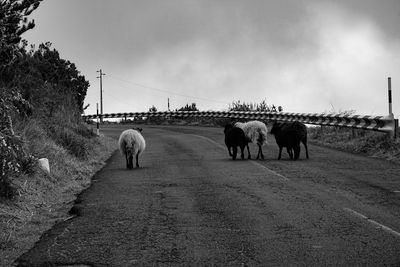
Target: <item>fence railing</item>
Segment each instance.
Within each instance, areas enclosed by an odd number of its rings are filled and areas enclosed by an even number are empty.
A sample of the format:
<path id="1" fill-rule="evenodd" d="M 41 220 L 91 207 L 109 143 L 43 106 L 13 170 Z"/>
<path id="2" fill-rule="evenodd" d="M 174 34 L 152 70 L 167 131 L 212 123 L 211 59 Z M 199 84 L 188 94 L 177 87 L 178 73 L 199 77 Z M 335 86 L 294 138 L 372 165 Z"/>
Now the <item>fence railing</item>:
<path id="1" fill-rule="evenodd" d="M 346 127 L 385 132 L 395 136 L 397 135 L 398 121 L 393 118 L 393 116 L 373 116 L 353 115 L 329 114 L 307 113 L 295 113 L 273 112 L 251 111 L 167 111 L 163 112 L 142 112 L 120 113 L 114 113 L 99 115 L 84 115 L 83 118 L 89 120 L 99 118 L 141 118 L 162 117 L 166 118 L 171 117 L 188 118 L 188 117 L 211 118 L 226 118 L 240 120 L 252 120 L 275 121 L 289 122 L 294 121 L 298 121 L 307 124 L 326 126 L 335 126 Z"/>

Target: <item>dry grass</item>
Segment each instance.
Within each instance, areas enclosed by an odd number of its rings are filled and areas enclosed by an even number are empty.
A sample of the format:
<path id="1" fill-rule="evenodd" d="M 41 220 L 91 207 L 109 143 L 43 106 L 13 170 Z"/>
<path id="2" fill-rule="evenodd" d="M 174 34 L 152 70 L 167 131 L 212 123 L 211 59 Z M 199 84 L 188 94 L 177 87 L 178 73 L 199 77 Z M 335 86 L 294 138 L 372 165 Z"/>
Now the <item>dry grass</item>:
<path id="1" fill-rule="evenodd" d="M 11 266 L 13 261 L 20 255 L 32 247 L 42 234 L 56 223 L 68 218 L 68 212 L 78 194 L 90 185 L 91 178 L 105 163 L 117 146 L 116 140 L 104 137 L 87 139 L 89 149 L 86 158 L 78 158 L 63 147 L 47 137 L 45 131 L 33 122 L 24 129 L 23 136 L 29 135 L 30 142 L 26 144 L 36 157 L 44 157 L 49 158 L 51 174 L 48 174 L 41 170 L 37 170 L 33 176 L 24 175 L 13 177 L 12 184 L 18 194 L 12 199 L 0 199 L 0 243 L 0 266 Z"/>
<path id="2" fill-rule="evenodd" d="M 400 163 L 400 139 L 395 140 L 394 138 L 385 133 L 355 129 L 331 127 L 320 127 L 313 127 L 308 129 L 310 141 L 319 145 L 350 152 L 388 160 L 393 162 Z"/>

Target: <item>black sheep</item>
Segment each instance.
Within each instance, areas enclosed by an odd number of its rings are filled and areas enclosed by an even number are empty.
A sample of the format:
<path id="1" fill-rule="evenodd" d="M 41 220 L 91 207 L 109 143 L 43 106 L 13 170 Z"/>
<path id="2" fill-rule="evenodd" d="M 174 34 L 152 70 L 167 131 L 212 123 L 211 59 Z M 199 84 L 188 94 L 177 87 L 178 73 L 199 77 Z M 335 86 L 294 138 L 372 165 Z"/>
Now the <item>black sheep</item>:
<path id="1" fill-rule="evenodd" d="M 244 159 L 244 149 L 247 144 L 247 141 L 244 132 L 241 128 L 235 127 L 231 124 L 227 124 L 225 127 L 224 131 L 225 137 L 225 143 L 228 149 L 229 155 L 232 156 L 232 159 L 235 160 L 237 155 L 237 147 L 239 146 L 241 150 L 241 158 Z M 233 152 L 231 152 L 231 151 L 231 146 L 233 150 Z"/>
<path id="2" fill-rule="evenodd" d="M 306 152 L 306 158 L 309 158 L 308 152 L 307 141 L 307 130 L 306 126 L 302 123 L 296 121 L 294 122 L 278 123 L 274 123 L 274 124 L 271 130 L 271 134 L 275 135 L 276 142 L 279 147 L 279 151 L 278 160 L 282 159 L 281 158 L 282 148 L 286 146 L 290 159 L 298 160 L 300 153 L 300 142 L 302 142 L 305 148 Z"/>

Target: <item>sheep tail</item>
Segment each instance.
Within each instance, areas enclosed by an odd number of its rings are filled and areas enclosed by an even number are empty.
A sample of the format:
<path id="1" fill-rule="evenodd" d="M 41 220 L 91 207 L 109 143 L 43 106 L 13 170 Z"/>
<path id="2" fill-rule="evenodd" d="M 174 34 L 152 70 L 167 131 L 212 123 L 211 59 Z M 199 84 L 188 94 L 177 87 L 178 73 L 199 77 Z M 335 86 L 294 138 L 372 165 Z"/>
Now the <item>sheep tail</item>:
<path id="1" fill-rule="evenodd" d="M 267 137 L 267 132 L 266 132 L 261 129 L 257 129 L 258 134 L 257 143 L 257 144 L 261 145 L 268 144 Z"/>

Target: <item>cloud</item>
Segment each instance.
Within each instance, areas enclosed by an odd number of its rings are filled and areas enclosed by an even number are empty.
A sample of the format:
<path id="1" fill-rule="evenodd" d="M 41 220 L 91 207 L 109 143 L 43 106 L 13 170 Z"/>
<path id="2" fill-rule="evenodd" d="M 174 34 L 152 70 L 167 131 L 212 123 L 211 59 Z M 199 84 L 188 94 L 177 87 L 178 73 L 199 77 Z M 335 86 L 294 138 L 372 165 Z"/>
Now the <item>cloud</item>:
<path id="1" fill-rule="evenodd" d="M 250 102 L 257 102 L 270 98 L 270 93 L 276 93 L 277 85 L 275 81 L 278 76 L 275 69 L 287 69 L 285 62 L 301 53 L 309 43 L 307 36 L 308 32 L 301 28 L 297 22 L 300 18 L 300 12 L 295 13 L 287 19 L 277 21 L 278 15 L 274 12 L 277 8 L 283 12 L 285 5 L 277 4 L 271 4 L 261 1 L 254 5 L 246 5 L 241 1 L 229 4 L 223 1 L 219 2 L 211 1 L 196 7 L 196 12 L 191 12 L 181 6 L 177 9 L 169 7 L 168 9 L 174 19 L 168 20 L 170 14 L 157 16 L 155 20 L 144 23 L 148 35 L 143 42 L 147 44 L 145 49 L 139 52 L 134 52 L 129 56 L 132 64 L 125 76 L 134 80 L 181 94 L 193 95 L 193 100 L 200 98 L 206 98 L 216 100 L 202 103 L 204 108 L 212 108 L 217 109 L 226 108 L 231 101 L 239 99 Z M 296 9 L 300 11 L 300 6 L 292 6 L 290 9 L 286 8 L 286 12 L 291 12 Z M 176 21 L 187 27 L 182 28 L 176 26 Z M 189 102 L 191 99 L 181 99 L 180 106 L 185 101 Z M 183 11 L 190 14 L 182 15 Z M 221 102 L 227 103 L 222 107 Z"/>
<path id="2" fill-rule="evenodd" d="M 399 61 L 393 57 L 399 50 L 399 42 L 395 43 L 388 42 L 380 28 L 374 21 L 363 16 L 358 16 L 341 7 L 326 3 L 322 5 L 314 5 L 310 10 L 314 19 L 312 24 L 317 30 L 317 37 L 319 50 L 314 61 L 316 75 L 320 77 L 320 81 L 327 81 L 319 86 L 329 92 L 322 101 L 329 102 L 338 109 L 356 109 L 358 113 L 367 114 L 384 115 L 387 111 L 387 97 L 386 78 L 395 74 L 395 70 L 400 67 Z"/>
<path id="3" fill-rule="evenodd" d="M 99 97 L 96 70 L 102 68 L 107 75 L 104 80 L 106 112 L 143 111 L 154 105 L 161 110 L 166 108 L 167 98 L 171 99 L 172 108 L 179 108 L 187 103 L 196 102 L 201 109 L 225 110 L 232 100 L 259 102 L 266 98 L 268 103 L 283 106 L 286 111 L 299 112 L 320 112 L 332 109 L 343 110 L 355 109 L 359 113 L 385 114 L 387 110 L 386 76 L 393 76 L 394 89 L 400 63 L 397 55 L 400 50 L 400 35 L 396 27 L 400 21 L 398 0 L 388 0 L 385 5 L 372 0 L 324 1 L 310 0 L 306 1 L 296 0 L 271 1 L 259 0 L 246 1 L 236 0 L 187 0 L 108 1 L 102 0 L 90 1 L 68 0 L 43 2 L 38 11 L 36 21 L 37 26 L 31 34 L 37 42 L 52 41 L 61 54 L 75 63 L 91 82 L 86 102 L 93 104 L 89 113 L 95 113 L 95 104 Z M 393 99 L 400 99 L 393 90 Z"/>
<path id="4" fill-rule="evenodd" d="M 222 109 L 228 107 L 221 102 L 227 103 L 238 99 L 250 102 L 258 102 L 264 99 L 271 104 L 282 105 L 287 111 L 300 112 L 320 112 L 334 108 L 337 111 L 354 109 L 358 112 L 380 114 L 386 112 L 386 78 L 398 65 L 392 56 L 399 48 L 385 42 L 385 38 L 379 27 L 372 21 L 348 11 L 341 6 L 329 3 L 313 3 L 300 10 L 299 15 L 292 17 L 293 22 L 263 15 L 253 8 L 233 6 L 209 25 L 202 25 L 203 29 L 208 28 L 208 36 L 198 32 L 189 38 L 182 38 L 182 42 L 166 46 L 162 45 L 152 50 L 153 54 L 146 57 L 142 64 L 132 74 L 133 80 L 145 77 L 144 82 L 179 94 L 192 95 L 193 99 L 176 96 L 176 102 L 181 105 L 191 101 L 200 102 L 200 108 Z M 210 101 L 200 101 L 196 98 L 206 98 Z M 226 31 L 220 32 L 221 27 Z"/>

